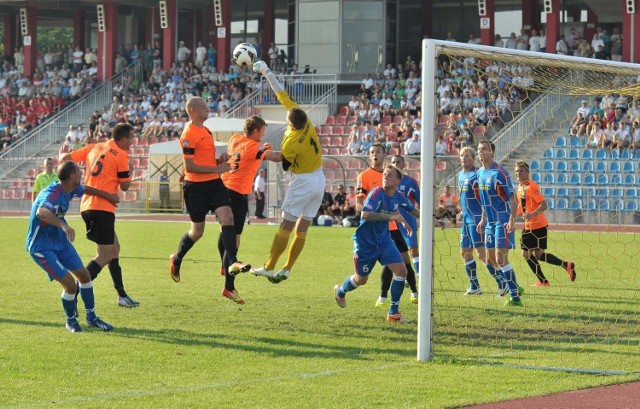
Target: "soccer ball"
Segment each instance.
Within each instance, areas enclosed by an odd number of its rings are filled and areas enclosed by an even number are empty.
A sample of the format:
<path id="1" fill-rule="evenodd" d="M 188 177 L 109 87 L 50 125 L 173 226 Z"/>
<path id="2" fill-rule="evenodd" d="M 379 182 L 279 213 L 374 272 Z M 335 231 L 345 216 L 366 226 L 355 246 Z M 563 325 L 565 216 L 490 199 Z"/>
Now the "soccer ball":
<path id="1" fill-rule="evenodd" d="M 345 227 L 352 227 L 352 223 L 351 222 L 348 218 L 344 218 L 342 222 L 344 228 Z"/>
<path id="2" fill-rule="evenodd" d="M 233 60 L 237 65 L 245 67 L 246 66 L 251 66 L 255 61 L 257 57 L 257 52 L 254 47 L 250 44 L 246 43 L 241 43 L 236 46 L 233 52 Z"/>

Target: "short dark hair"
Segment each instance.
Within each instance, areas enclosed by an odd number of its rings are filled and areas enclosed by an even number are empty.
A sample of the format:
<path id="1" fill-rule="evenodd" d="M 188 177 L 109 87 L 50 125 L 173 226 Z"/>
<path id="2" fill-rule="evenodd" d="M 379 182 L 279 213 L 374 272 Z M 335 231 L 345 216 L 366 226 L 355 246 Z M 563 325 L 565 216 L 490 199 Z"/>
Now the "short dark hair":
<path id="1" fill-rule="evenodd" d="M 382 149 L 383 153 L 387 154 L 386 149 L 380 142 L 374 142 L 370 147 L 369 151 L 375 147 L 378 147 Z"/>
<path id="2" fill-rule="evenodd" d="M 250 134 L 255 130 L 257 130 L 262 129 L 265 125 L 266 127 L 266 123 L 261 117 L 255 116 L 253 116 L 246 119 L 244 125 L 244 132 L 247 137 Z"/>
<path id="3" fill-rule="evenodd" d="M 57 173 L 58 179 L 61 181 L 65 181 L 69 179 L 71 175 L 75 173 L 76 169 L 78 169 L 78 165 L 72 161 L 67 161 L 62 163 L 58 166 Z"/>
<path id="4" fill-rule="evenodd" d="M 401 170 L 397 167 L 394 165 L 389 163 L 386 167 L 387 169 L 391 169 L 395 171 L 399 179 L 401 179 L 403 178 L 403 174 Z"/>
<path id="5" fill-rule="evenodd" d="M 491 151 L 491 152 L 495 154 L 495 144 L 489 140 L 483 140 L 478 143 L 478 147 L 481 144 L 485 144 L 489 146 Z"/>
<path id="6" fill-rule="evenodd" d="M 121 140 L 130 136 L 130 132 L 134 129 L 130 124 L 126 123 L 119 123 L 114 126 L 112 133 L 112 139 L 117 142 Z"/>
<path id="7" fill-rule="evenodd" d="M 308 120 L 306 112 L 299 108 L 295 107 L 290 109 L 289 114 L 289 119 L 293 128 L 298 130 L 304 128 Z"/>

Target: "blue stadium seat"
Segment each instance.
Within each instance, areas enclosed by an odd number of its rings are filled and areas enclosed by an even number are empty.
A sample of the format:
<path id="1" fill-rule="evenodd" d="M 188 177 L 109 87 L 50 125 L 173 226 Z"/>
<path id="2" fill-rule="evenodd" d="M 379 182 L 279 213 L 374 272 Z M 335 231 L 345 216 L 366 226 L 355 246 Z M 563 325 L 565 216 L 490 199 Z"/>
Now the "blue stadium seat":
<path id="1" fill-rule="evenodd" d="M 640 159 L 640 150 L 638 150 L 635 152 L 634 159 Z"/>
<path id="2" fill-rule="evenodd" d="M 543 164 L 543 171 L 548 172 L 550 172 L 554 170 L 554 165 L 553 161 L 549 160 L 545 160 Z"/>
<path id="3" fill-rule="evenodd" d="M 565 136 L 557 136 L 555 142 L 555 147 L 566 147 L 567 145 L 567 141 Z"/>
<path id="4" fill-rule="evenodd" d="M 620 157 L 620 153 L 617 149 L 613 149 L 610 153 L 612 159 L 618 160 Z"/>
<path id="5" fill-rule="evenodd" d="M 574 148 L 573 148 L 569 150 L 568 157 L 570 159 L 579 159 L 580 155 L 579 150 Z"/>
<path id="6" fill-rule="evenodd" d="M 620 159 L 630 159 L 632 156 L 632 151 L 629 149 L 625 149 L 621 151 Z"/>
<path id="7" fill-rule="evenodd" d="M 559 173 L 556 178 L 556 184 L 567 184 L 567 174 L 565 173 Z"/>
<path id="8" fill-rule="evenodd" d="M 634 174 L 626 174 L 624 178 L 623 184 L 628 186 L 632 186 L 636 185 L 636 175 Z"/>
<path id="9" fill-rule="evenodd" d="M 609 188 L 598 188 L 596 191 L 594 196 L 600 198 L 605 198 L 609 196 Z"/>
<path id="10" fill-rule="evenodd" d="M 608 200 L 604 199 L 600 199 L 597 203 L 597 210 L 604 211 L 609 211 L 610 209 L 610 204 Z"/>
<path id="11" fill-rule="evenodd" d="M 555 152 L 555 158 L 563 159 L 567 157 L 567 150 L 564 148 L 557 148 Z"/>
<path id="12" fill-rule="evenodd" d="M 558 187 L 557 195 L 559 198 L 562 197 L 566 197 L 569 195 L 568 188 L 564 187 L 560 187 L 559 189 Z"/>
<path id="13" fill-rule="evenodd" d="M 556 209 L 559 210 L 566 210 L 568 207 L 568 200 L 565 198 L 559 198 L 556 205 Z"/>
<path id="14" fill-rule="evenodd" d="M 589 199 L 584 205 L 584 209 L 588 211 L 591 211 L 596 210 L 596 200 L 594 199 Z"/>
<path id="15" fill-rule="evenodd" d="M 575 199 L 573 200 L 572 200 L 569 208 L 571 209 L 569 210 L 581 210 L 582 208 L 582 200 L 580 199 Z"/>
<path id="16" fill-rule="evenodd" d="M 615 175 L 612 175 L 611 183 L 615 185 L 621 185 L 622 183 L 622 175 L 618 174 L 613 174 Z"/>
<path id="17" fill-rule="evenodd" d="M 556 166 L 556 171 L 561 172 L 566 172 L 568 167 L 566 161 L 559 161 Z"/>
<path id="18" fill-rule="evenodd" d="M 582 188 L 578 187 L 574 187 L 576 188 L 572 188 L 571 192 L 571 196 L 575 197 L 573 198 L 578 198 L 582 197 L 583 193 Z"/>
<path id="19" fill-rule="evenodd" d="M 589 149 L 584 149 L 582 153 L 582 159 L 593 159 L 593 151 L 592 151 Z"/>
<path id="20" fill-rule="evenodd" d="M 613 204 L 612 202 L 611 210 L 617 212 L 624 210 L 624 201 L 620 199 L 614 199 Z"/>
<path id="21" fill-rule="evenodd" d="M 583 189 L 583 198 L 585 198 L 586 199 L 595 197 L 596 193 L 596 188 L 594 187 L 588 187 Z"/>
<path id="22" fill-rule="evenodd" d="M 595 153 L 595 158 L 598 159 L 606 159 L 607 157 L 607 151 L 604 149 L 597 149 Z"/>
<path id="23" fill-rule="evenodd" d="M 583 172 L 593 172 L 594 167 L 594 163 L 590 160 L 585 160 L 587 161 L 584 161 L 582 169 Z"/>
<path id="24" fill-rule="evenodd" d="M 581 170 L 580 163 L 577 161 L 572 161 L 570 164 L 569 169 L 573 172 L 580 172 Z"/>
<path id="25" fill-rule="evenodd" d="M 608 164 L 606 161 L 597 161 L 596 164 L 596 172 L 607 172 Z"/>
<path id="26" fill-rule="evenodd" d="M 580 147 L 580 138 L 576 136 L 571 136 L 570 141 L 570 146 L 573 147 Z"/>
<path id="27" fill-rule="evenodd" d="M 548 208 L 548 209 L 552 210 L 555 209 L 555 202 L 553 198 L 549 199 L 546 199 L 547 204 Z"/>
<path id="28" fill-rule="evenodd" d="M 621 171 L 620 163 L 616 161 L 613 161 L 609 166 L 609 172 L 612 173 L 617 173 Z"/>
<path id="29" fill-rule="evenodd" d="M 555 194 L 555 189 L 552 187 L 546 187 L 541 190 L 543 190 L 543 194 L 545 197 L 545 198 L 549 197 L 553 197 Z"/>
<path id="30" fill-rule="evenodd" d="M 543 154 L 543 158 L 547 159 L 551 159 L 554 157 L 554 153 L 552 148 L 546 148 Z"/>
<path id="31" fill-rule="evenodd" d="M 595 179 L 593 174 L 587 174 L 584 179 L 583 184 L 588 185 L 592 185 L 595 183 Z"/>
<path id="32" fill-rule="evenodd" d="M 637 201 L 633 200 L 634 201 L 627 201 L 624 210 L 627 212 L 637 212 L 638 210 L 638 205 Z"/>
<path id="33" fill-rule="evenodd" d="M 530 169 L 532 171 L 536 171 L 540 170 L 540 165 L 539 161 L 536 160 L 532 160 L 531 162 Z"/>
<path id="34" fill-rule="evenodd" d="M 547 184 L 554 184 L 555 182 L 555 177 L 554 173 L 545 173 L 544 176 L 544 183 Z"/>
<path id="35" fill-rule="evenodd" d="M 631 173 L 635 172 L 635 163 L 631 161 L 628 161 L 624 163 L 623 168 L 623 172 L 626 173 Z"/>
<path id="36" fill-rule="evenodd" d="M 531 176 L 531 178 L 534 182 L 539 183 L 541 183 L 541 177 L 539 173 L 533 173 Z"/>
<path id="37" fill-rule="evenodd" d="M 613 188 L 610 193 L 611 197 L 616 198 L 622 198 L 623 192 L 622 194 L 622 189 L 618 188 Z"/>
<path id="38" fill-rule="evenodd" d="M 570 184 L 573 185 L 580 185 L 582 184 L 581 175 L 575 173 L 571 175 L 570 180 Z"/>
<path id="39" fill-rule="evenodd" d="M 606 174 L 599 174 L 596 179 L 598 185 L 608 185 L 609 183 L 609 176 Z"/>
<path id="40" fill-rule="evenodd" d="M 624 194 L 626 199 L 634 199 L 638 197 L 638 193 L 636 188 L 628 188 L 630 189 L 626 189 Z"/>

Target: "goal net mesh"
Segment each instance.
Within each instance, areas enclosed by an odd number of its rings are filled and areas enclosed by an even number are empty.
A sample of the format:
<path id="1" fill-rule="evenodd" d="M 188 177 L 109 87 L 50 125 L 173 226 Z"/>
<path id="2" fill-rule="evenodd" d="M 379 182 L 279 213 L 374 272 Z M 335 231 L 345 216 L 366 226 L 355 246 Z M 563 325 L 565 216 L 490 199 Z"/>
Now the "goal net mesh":
<path id="1" fill-rule="evenodd" d="M 469 46 L 443 42 L 425 42 L 437 46 L 435 60 L 424 59 L 423 91 L 430 80 L 434 85 L 433 103 L 423 104 L 424 132 L 441 137 L 446 147 L 446 156 L 433 159 L 423 156 L 423 165 L 437 169 L 439 161 L 447 161 L 458 166 L 446 177 L 435 177 L 434 186 L 422 186 L 423 197 L 432 194 L 434 201 L 434 223 L 424 217 L 423 228 L 433 228 L 433 314 L 432 351 L 434 359 L 459 360 L 480 363 L 555 368 L 599 373 L 634 372 L 640 365 L 640 290 L 640 252 L 638 200 L 639 159 L 633 141 L 640 143 L 640 85 L 640 66 L 534 53 L 505 51 L 491 47 Z M 461 164 L 457 157 L 462 147 L 469 146 L 476 150 L 478 142 L 485 139 L 496 143 L 495 160 L 505 168 L 516 191 L 519 183 L 514 169 L 517 161 L 524 161 L 530 166 L 530 179 L 537 182 L 549 208 L 545 213 L 549 223 L 546 254 L 575 263 L 576 280 L 571 282 L 565 264 L 556 265 L 540 260 L 539 264 L 549 286 L 535 286 L 539 279 L 523 256 L 521 248 L 522 218 L 517 218 L 514 250 L 507 254 L 518 284 L 523 290 L 522 307 L 504 306 L 510 295 L 498 296 L 499 285 L 475 252 L 478 282 L 483 295 L 464 295 L 472 285 L 460 253 L 461 221 L 439 208 L 445 184 L 459 200 L 466 200 L 456 174 Z M 504 220 L 500 192 L 492 196 L 488 187 L 488 199 L 499 220 Z M 473 136 L 467 140 L 463 128 L 469 129 Z M 480 169 L 481 163 L 476 155 L 475 166 Z M 435 110 L 433 117 L 424 110 Z"/>

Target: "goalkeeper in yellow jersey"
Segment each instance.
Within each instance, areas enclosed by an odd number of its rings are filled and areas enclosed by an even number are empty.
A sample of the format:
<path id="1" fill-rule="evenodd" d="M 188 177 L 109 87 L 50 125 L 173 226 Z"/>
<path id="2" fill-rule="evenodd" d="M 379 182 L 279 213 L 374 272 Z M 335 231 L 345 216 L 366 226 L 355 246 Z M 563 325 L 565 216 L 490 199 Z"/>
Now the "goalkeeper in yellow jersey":
<path id="1" fill-rule="evenodd" d="M 283 157 L 282 165 L 284 170 L 292 172 L 292 177 L 282 205 L 282 221 L 272 243 L 268 260 L 263 267 L 253 270 L 254 275 L 266 277 L 271 283 L 278 283 L 288 278 L 291 269 L 303 249 L 308 228 L 316 214 L 322 202 L 325 186 L 325 178 L 322 168 L 321 146 L 313 124 L 304 111 L 292 100 L 264 61 L 258 61 L 253 64 L 253 70 L 265 77 L 280 102 L 287 111 L 286 121 L 287 127 L 282 141 L 281 150 Z M 287 261 L 278 272 L 273 272 L 278 260 L 287 247 L 290 236 L 295 227 L 295 234 L 289 248 Z"/>

